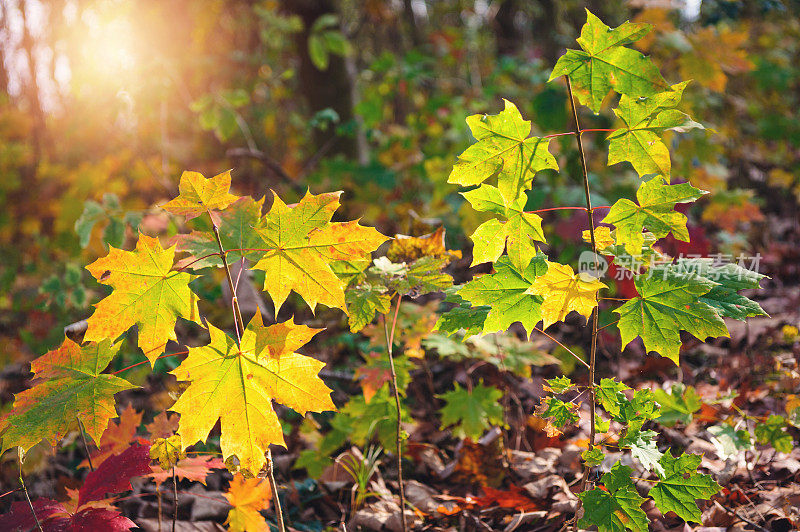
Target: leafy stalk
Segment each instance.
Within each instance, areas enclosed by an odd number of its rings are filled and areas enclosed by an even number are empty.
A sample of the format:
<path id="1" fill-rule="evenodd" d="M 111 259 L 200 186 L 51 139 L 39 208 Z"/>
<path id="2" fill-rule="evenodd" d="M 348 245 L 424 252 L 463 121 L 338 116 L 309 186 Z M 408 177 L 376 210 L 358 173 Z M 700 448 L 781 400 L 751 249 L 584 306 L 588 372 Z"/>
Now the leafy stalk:
<path id="1" fill-rule="evenodd" d="M 393 340 L 396 327 L 402 294 L 398 294 L 391 330 L 389 330 L 385 315 L 383 315 L 384 329 L 390 366 L 390 370 L 392 379 L 392 389 L 395 401 L 397 416 L 396 441 L 396 448 L 400 505 L 400 512 L 402 531 L 407 531 L 407 525 L 405 513 L 405 499 L 402 468 L 402 439 L 401 416 L 401 405 L 393 356 Z"/>
<path id="2" fill-rule="evenodd" d="M 582 134 L 570 79 L 567 74 L 566 80 L 575 126 L 574 134 L 576 139 L 583 177 L 583 181 L 590 238 L 592 249 L 595 254 L 595 264 L 599 261 L 596 248 L 595 233 L 586 159 L 582 144 Z M 589 449 L 594 447 L 596 435 L 595 416 L 596 405 L 595 388 L 595 375 L 599 312 L 599 301 L 592 314 L 591 323 L 591 341 L 589 365 L 589 385 L 588 392 L 590 408 L 590 426 Z M 585 465 L 584 473 L 581 482 L 581 491 L 585 490 L 591 466 Z"/>
<path id="3" fill-rule="evenodd" d="M 237 345 L 241 344 L 241 338 L 245 328 L 236 293 L 236 287 L 232 278 L 226 256 L 226 252 L 222 243 L 217 225 L 209 211 L 208 213 L 212 223 L 212 227 L 215 238 L 220 251 L 219 255 L 223 264 L 229 288 L 232 295 L 232 306 L 233 314 L 237 336 Z M 274 502 L 275 514 L 279 532 L 285 532 L 285 527 L 282 510 L 274 474 L 274 465 L 271 452 L 268 448 L 266 455 L 266 465 L 272 496 Z"/>

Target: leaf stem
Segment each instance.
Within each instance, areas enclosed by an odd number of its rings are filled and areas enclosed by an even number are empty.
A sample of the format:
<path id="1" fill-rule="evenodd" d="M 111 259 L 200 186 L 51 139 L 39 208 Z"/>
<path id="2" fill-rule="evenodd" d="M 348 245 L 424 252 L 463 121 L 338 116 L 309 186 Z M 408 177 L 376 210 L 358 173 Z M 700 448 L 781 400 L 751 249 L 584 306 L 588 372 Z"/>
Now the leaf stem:
<path id="1" fill-rule="evenodd" d="M 77 420 L 85 452 L 90 469 L 93 473 L 94 469 L 95 471 L 92 461 L 87 442 L 85 435 L 83 424 L 80 418 L 76 414 L 76 420 Z"/>
<path id="2" fill-rule="evenodd" d="M 543 136 L 542 138 L 552 138 L 561 136 L 574 135 L 579 135 L 586 132 L 612 132 L 617 130 L 615 129 L 606 129 L 602 128 L 596 129 L 583 129 L 583 130 L 578 127 L 576 131 L 556 133 Z"/>
<path id="3" fill-rule="evenodd" d="M 227 259 L 227 252 L 222 244 L 219 232 L 219 228 L 211 215 L 210 211 L 207 212 L 211 220 L 213 232 L 219 249 L 219 255 L 222 261 L 232 298 L 231 302 L 236 332 L 237 346 L 241 351 L 241 337 L 244 333 L 245 328 L 236 292 L 237 285 L 233 281 Z M 274 503 L 275 514 L 279 532 L 286 532 L 280 500 L 278 496 L 277 484 L 274 475 L 274 466 L 271 451 L 268 447 L 265 456 L 269 481 Z"/>
<path id="4" fill-rule="evenodd" d="M 607 328 L 608 327 L 618 324 L 620 320 L 619 319 L 598 328 L 598 332 Z"/>
<path id="5" fill-rule="evenodd" d="M 402 296 L 402 294 L 398 294 L 398 297 L 392 323 L 391 332 L 389 332 L 386 315 L 383 315 L 384 329 L 390 366 L 392 381 L 392 386 L 397 414 L 396 443 L 396 448 L 400 505 L 400 512 L 401 524 L 403 532 L 407 531 L 407 523 L 405 513 L 405 498 L 402 468 L 402 439 L 401 416 L 401 405 L 397 381 L 397 376 L 393 356 L 393 342 Z"/>
<path id="6" fill-rule="evenodd" d="M 18 453 L 19 475 L 18 479 L 30 508 L 32 514 L 36 523 L 37 527 L 40 532 L 44 532 L 42 526 L 38 518 L 23 479 L 22 466 L 22 452 L 21 448 L 18 448 Z"/>
<path id="7" fill-rule="evenodd" d="M 174 509 L 172 525 L 172 532 L 175 532 L 178 513 L 178 503 L 177 482 L 175 468 L 173 465 L 172 470 L 173 489 Z"/>
<path id="8" fill-rule="evenodd" d="M 579 362 L 585 366 L 585 367 L 590 368 L 590 365 L 588 364 L 581 358 L 570 349 L 562 343 L 552 336 L 541 329 L 534 327 L 533 330 L 537 331 L 550 339 L 564 349 L 571 355 Z"/>
<path id="9" fill-rule="evenodd" d="M 599 262 L 595 238 L 595 229 L 594 224 L 586 159 L 582 143 L 582 132 L 569 76 L 565 76 L 575 127 L 575 134 L 582 171 L 591 246 L 595 254 L 595 263 Z M 599 303 L 595 295 L 596 305 L 591 316 L 591 342 L 589 362 L 590 431 L 589 444 L 590 448 L 594 446 L 596 436 L 595 415 L 596 406 L 595 387 L 595 373 L 598 329 L 599 313 Z M 590 467 L 585 467 L 581 483 L 581 491 L 585 491 L 589 475 Z"/>
<path id="10" fill-rule="evenodd" d="M 285 532 L 285 527 L 277 486 L 274 475 L 274 461 L 273 461 L 270 448 L 268 449 L 266 455 L 267 462 L 266 467 L 273 500 L 278 528 L 281 532 Z"/>

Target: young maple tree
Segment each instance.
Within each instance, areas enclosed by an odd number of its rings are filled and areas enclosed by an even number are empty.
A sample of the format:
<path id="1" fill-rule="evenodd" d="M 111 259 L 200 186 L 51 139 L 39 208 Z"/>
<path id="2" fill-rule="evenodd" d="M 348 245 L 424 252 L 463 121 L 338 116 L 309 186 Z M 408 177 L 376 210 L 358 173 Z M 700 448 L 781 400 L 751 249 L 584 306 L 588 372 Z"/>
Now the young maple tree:
<path id="1" fill-rule="evenodd" d="M 653 245 L 668 234 L 688 242 L 687 217 L 674 210 L 676 204 L 695 201 L 706 193 L 686 183 L 671 184 L 669 151 L 661 136 L 666 131 L 680 132 L 703 127 L 677 108 L 688 81 L 669 86 L 649 58 L 626 46 L 648 34 L 650 25 L 628 23 L 612 30 L 587 10 L 587 21 L 577 41 L 582 50 L 569 50 L 557 61 L 549 81 L 565 78 L 573 112 L 574 132 L 532 137 L 532 126 L 509 100 L 499 115 L 475 115 L 466 119 L 476 142 L 460 155 L 448 181 L 471 189 L 461 193 L 475 210 L 494 215 L 473 232 L 473 265 L 493 262 L 493 273 L 477 277 L 459 288 L 457 306 L 440 317 L 436 329 L 449 335 L 461 330 L 493 334 L 519 322 L 529 335 L 534 331 L 550 336 L 545 330 L 574 311 L 586 317 L 591 331 L 589 363 L 572 353 L 588 370 L 588 385 L 578 386 L 565 376 L 549 380 L 538 413 L 549 421 L 551 435 L 579 420 L 580 398 L 584 393 L 589 405 L 590 427 L 589 447 L 582 455 L 585 465 L 579 497 L 584 507 L 580 527 L 596 526 L 600 531 L 647 530 L 649 521 L 641 506 L 644 500 L 633 481 L 633 469 L 618 462 L 596 482 L 590 482 L 589 471 L 603 462 L 607 445 L 626 450 L 656 476 L 648 495 L 662 513 L 673 511 L 684 520 L 699 522 L 701 515 L 695 499 L 708 499 L 721 488 L 709 475 L 696 473 L 701 456 L 684 454 L 678 457 L 658 451 L 655 431 L 644 429 L 646 422 L 658 417 L 660 408 L 651 389 L 633 391 L 612 377 L 596 381 L 595 368 L 599 323 L 599 292 L 609 287 L 589 272 L 575 272 L 571 266 L 550 260 L 535 242 L 547 242 L 538 213 L 524 211 L 537 172 L 559 169 L 549 145 L 553 137 L 572 134 L 576 139 L 585 193 L 586 207 L 565 207 L 585 210 L 589 229 L 584 234 L 596 256 L 601 254 L 632 275 L 638 295 L 614 309 L 620 320 L 605 326 L 619 328 L 623 347 L 639 336 L 648 352 L 654 352 L 679 364 L 680 330 L 701 339 L 729 335 L 723 318 L 741 319 L 765 314 L 759 305 L 737 292 L 744 288 L 757 288 L 762 276 L 734 264 L 717 265 L 710 259 L 668 258 Z M 608 165 L 629 162 L 642 180 L 635 201 L 621 199 L 611 206 L 600 227 L 596 228 L 582 135 L 590 130 L 581 129 L 575 99 L 598 114 L 611 90 L 621 95 L 614 111 L 620 125 L 608 132 Z M 616 440 L 609 432 L 611 419 L 623 427 Z M 598 442 L 599 433 L 610 434 Z"/>
<path id="2" fill-rule="evenodd" d="M 575 312 L 587 318 L 591 337 L 588 363 L 561 345 L 588 369 L 588 384 L 576 384 L 566 377 L 550 378 L 539 411 L 551 434 L 580 419 L 580 398 L 586 395 L 591 429 L 579 497 L 585 509 L 578 526 L 596 526 L 600 531 L 648 530 L 648 519 L 630 467 L 617 462 L 596 481 L 590 481 L 590 470 L 604 462 L 608 446 L 626 450 L 655 476 L 648 494 L 658 509 L 697 523 L 702 516 L 695 500 L 712 497 L 721 487 L 708 475 L 697 473 L 700 456 L 659 451 L 647 422 L 660 416 L 659 395 L 648 389 L 634 391 L 614 378 L 595 378 L 600 291 L 609 287 L 594 275 L 552 260 L 541 249 L 547 242 L 539 213 L 524 210 L 537 172 L 560 169 L 550 145 L 553 137 L 572 135 L 577 141 L 586 207 L 553 207 L 585 210 L 589 229 L 584 236 L 599 264 L 601 255 L 632 274 L 638 295 L 614 309 L 620 319 L 605 326 L 619 329 L 623 347 L 640 337 L 645 348 L 678 364 L 682 330 L 700 339 L 729 335 L 723 318 L 744 319 L 766 313 L 738 291 L 757 287 L 762 276 L 733 264 L 718 265 L 709 259 L 669 258 L 654 245 L 667 234 L 688 242 L 687 220 L 674 206 L 698 200 L 705 192 L 687 183 L 672 183 L 669 151 L 661 135 L 703 127 L 678 109 L 687 82 L 668 85 L 650 59 L 627 46 L 648 34 L 649 25 L 626 23 L 612 30 L 589 12 L 578 42 L 582 50 L 570 50 L 556 63 L 550 81 L 565 77 L 575 124 L 575 131 L 539 136 L 510 101 L 498 115 L 475 115 L 466 119 L 476 142 L 461 154 L 449 177 L 474 209 L 493 216 L 473 232 L 473 265 L 492 263 L 492 271 L 454 289 L 443 268 L 461 253 L 445 250 L 442 230 L 422 238 L 396 238 L 384 257 L 371 261 L 371 254 L 388 238 L 356 221 L 332 222 L 341 193 L 306 194 L 298 203 L 287 205 L 276 195 L 265 214 L 262 201 L 230 194 L 230 171 L 208 179 L 195 172 L 183 172 L 177 196 L 162 208 L 186 220 L 207 215 L 212 229 L 181 234 L 176 245 L 165 249 L 158 239 L 140 234 L 133 252 L 114 248 L 86 268 L 97 280 L 113 289 L 90 316 L 82 345 L 66 338 L 61 346 L 32 362 L 33 388 L 16 395 L 13 407 L 0 426 L 1 450 L 19 447 L 20 458 L 42 439 L 54 446 L 72 430 L 84 431 L 100 448 L 86 460 L 99 462 L 69 506 L 46 499 L 15 504 L 2 523 L 52 529 L 82 523 L 111 530 L 125 530 L 134 524 L 99 501 L 105 494 L 125 491 L 132 476 L 150 476 L 160 485 L 168 476 L 150 467 L 151 458 L 175 476 L 203 481 L 207 469 L 222 465 L 207 458 L 187 458 L 186 448 L 206 440 L 218 420 L 223 464 L 237 474 L 228 496 L 233 507 L 227 523 L 238 530 L 265 525 L 258 512 L 273 500 L 279 529 L 284 528 L 269 445 L 286 445 L 273 400 L 302 413 L 335 410 L 328 388 L 318 375 L 323 363 L 297 352 L 320 331 L 290 320 L 265 326 L 259 312 L 245 325 L 230 264 L 240 261 L 265 272 L 264 288 L 278 312 L 293 291 L 314 311 L 318 304 L 346 311 L 353 333 L 382 316 L 396 412 L 392 433 L 396 441 L 402 524 L 406 529 L 402 473 L 402 409 L 392 348 L 402 299 L 444 290 L 454 307 L 440 317 L 434 328 L 444 335 L 496 333 L 520 323 L 528 336 L 535 332 L 553 339 L 545 330 Z M 136 386 L 105 370 L 119 349 L 121 336 L 137 325 L 136 343 L 153 366 L 176 336 L 178 317 L 208 329 L 209 345 L 191 348 L 172 374 L 187 385 L 170 410 L 181 415 L 177 424 L 163 412 L 153 424 L 151 445 L 128 446 L 136 413 L 128 411 L 117 425 L 114 394 Z M 642 180 L 634 200 L 621 199 L 611 206 L 601 225 L 596 227 L 582 134 L 594 131 L 608 132 L 608 165 L 629 162 Z M 503 424 L 498 391 L 481 384 L 467 391 L 459 387 L 441 396 L 447 402 L 442 421 L 464 436 L 477 436 L 486 423 Z M 233 336 L 201 318 L 191 282 L 210 267 L 223 269 L 231 296 Z M 612 130 L 581 129 L 576 101 L 599 113 L 611 90 L 620 96 L 614 112 L 620 125 Z M 353 417 L 366 413 L 384 381 L 379 377 L 361 403 L 352 402 Z M 270 491 L 255 477 L 264 471 Z M 610 433 L 612 419 L 621 428 L 617 436 Z M 176 263 L 176 251 L 189 255 Z M 378 420 L 362 419 L 372 429 Z"/>
<path id="3" fill-rule="evenodd" d="M 99 282 L 111 286 L 113 292 L 94 306 L 82 346 L 66 338 L 62 346 L 33 361 L 34 387 L 17 395 L 12 410 L 2 423 L 2 451 L 18 446 L 21 458 L 33 446 L 45 439 L 55 446 L 71 429 L 78 428 L 100 445 L 108 422 L 116 416 L 114 393 L 135 387 L 125 379 L 103 372 L 119 349 L 119 337 L 134 325 L 138 325 L 137 343 L 152 365 L 163 354 L 168 340 L 176 340 L 175 326 L 178 317 L 201 324 L 195 292 L 188 285 L 196 276 L 184 271 L 212 266 L 223 267 L 231 292 L 235 337 L 208 323 L 209 345 L 189 349 L 187 358 L 171 373 L 188 385 L 170 410 L 181 414 L 175 437 L 157 439 L 148 455 L 176 471 L 189 446 L 206 440 L 218 419 L 221 423 L 220 448 L 227 467 L 253 478 L 266 466 L 279 525 L 283 529 L 269 445 L 285 445 L 282 429 L 271 402 L 277 401 L 301 413 L 335 410 L 329 389 L 317 375 L 324 363 L 296 352 L 320 331 L 290 320 L 265 327 L 258 311 L 247 326 L 243 320 L 228 262 L 230 256 L 254 260 L 254 267 L 266 271 L 264 290 L 271 296 L 277 312 L 293 290 L 314 309 L 318 303 L 346 310 L 344 284 L 334 272 L 338 263 L 363 262 L 386 238 L 374 229 L 352 222 L 331 222 L 340 193 L 305 195 L 298 204 L 287 205 L 275 195 L 271 208 L 262 216 L 262 202 L 230 194 L 230 171 L 208 179 L 195 172 L 184 172 L 179 184 L 180 195 L 163 206 L 165 210 L 189 219 L 206 214 L 211 219 L 212 233 L 195 232 L 186 236 L 181 245 L 197 253 L 184 266 L 175 268 L 175 246 L 164 249 L 158 239 L 140 234 L 133 252 L 110 247 L 109 254 L 86 267 Z"/>

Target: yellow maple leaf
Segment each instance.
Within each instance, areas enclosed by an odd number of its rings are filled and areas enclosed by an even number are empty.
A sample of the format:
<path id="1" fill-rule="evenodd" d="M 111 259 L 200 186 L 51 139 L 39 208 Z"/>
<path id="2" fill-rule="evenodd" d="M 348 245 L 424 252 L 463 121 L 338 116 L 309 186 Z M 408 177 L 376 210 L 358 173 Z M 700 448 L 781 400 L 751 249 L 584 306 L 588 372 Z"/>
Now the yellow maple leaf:
<path id="1" fill-rule="evenodd" d="M 461 250 L 450 250 L 446 249 L 445 240 L 445 230 L 443 225 L 432 233 L 418 237 L 402 235 L 396 235 L 388 249 L 386 255 L 391 261 L 396 263 L 405 262 L 409 263 L 423 257 L 446 258 L 446 264 L 453 260 L 461 258 Z"/>
<path id="2" fill-rule="evenodd" d="M 179 184 L 180 195 L 160 207 L 172 213 L 185 216 L 187 220 L 194 218 L 211 210 L 222 210 L 240 198 L 229 193 L 231 182 L 230 169 L 211 178 L 206 178 L 198 172 L 185 171 L 181 176 Z"/>
<path id="3" fill-rule="evenodd" d="M 597 305 L 597 292 L 607 286 L 595 278 L 585 273 L 576 274 L 570 266 L 547 261 L 548 269 L 544 275 L 537 278 L 525 294 L 542 296 L 544 300 L 541 308 L 545 328 L 558 321 L 563 321 L 569 312 L 575 311 L 588 318 L 593 310 Z"/>
<path id="4" fill-rule="evenodd" d="M 187 457 L 185 450 L 181 447 L 181 438 L 177 435 L 166 438 L 157 438 L 151 445 L 149 453 L 151 459 L 158 461 L 162 470 L 166 470 L 176 466 L 179 461 Z"/>
<path id="5" fill-rule="evenodd" d="M 344 284 L 331 269 L 331 262 L 362 259 L 388 239 L 373 228 L 359 225 L 358 220 L 334 223 L 330 221 L 339 204 L 340 192 L 315 195 L 308 193 L 296 205 L 286 205 L 276 194 L 271 208 L 255 229 L 263 240 L 263 247 L 268 250 L 252 268 L 266 271 L 264 288 L 272 299 L 277 312 L 293 289 L 306 301 L 313 311 L 318 303 L 339 308 L 347 312 L 344 293 Z"/>
<path id="6" fill-rule="evenodd" d="M 88 319 L 84 341 L 114 340 L 134 325 L 139 325 L 138 344 L 152 364 L 162 352 L 168 340 L 177 340 L 174 328 L 178 316 L 191 321 L 196 321 L 198 315 L 197 298 L 188 285 L 194 276 L 184 272 L 172 271 L 175 245 L 165 250 L 157 239 L 140 234 L 135 251 L 127 251 L 110 247 L 108 255 L 85 267 L 98 281 L 113 288 L 112 293 L 95 305 L 95 311 Z"/>
<path id="7" fill-rule="evenodd" d="M 319 412 L 336 409 L 330 398 L 330 390 L 317 375 L 324 363 L 294 351 L 310 340 L 319 330 L 296 324 L 291 321 L 264 327 L 258 311 L 241 337 L 241 348 L 235 340 L 209 323 L 210 345 L 189 349 L 188 357 L 172 373 L 181 381 L 190 381 L 189 385 L 170 410 L 180 414 L 178 434 L 182 436 L 183 448 L 205 439 L 219 418 L 221 422 L 220 444 L 225 461 L 235 456 L 239 459 L 241 469 L 255 476 L 265 463 L 264 455 L 270 444 L 285 445 L 281 426 L 272 405 L 274 399 L 303 415 L 309 411 Z"/>
<path id="8" fill-rule="evenodd" d="M 259 478 L 246 478 L 241 474 L 236 474 L 230 483 L 228 491 L 224 494 L 233 508 L 229 512 L 225 524 L 231 532 L 260 532 L 270 530 L 264 518 L 259 512 L 268 508 L 271 498 L 271 491 L 267 480 Z"/>

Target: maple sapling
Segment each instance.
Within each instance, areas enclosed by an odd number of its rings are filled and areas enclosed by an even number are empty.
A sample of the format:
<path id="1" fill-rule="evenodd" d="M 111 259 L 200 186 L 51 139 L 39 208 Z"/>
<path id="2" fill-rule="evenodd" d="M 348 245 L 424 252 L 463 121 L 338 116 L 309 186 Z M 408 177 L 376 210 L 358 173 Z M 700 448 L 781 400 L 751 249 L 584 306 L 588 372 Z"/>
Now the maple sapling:
<path id="1" fill-rule="evenodd" d="M 602 265 L 600 254 L 631 273 L 639 295 L 614 308 L 620 319 L 602 327 L 619 329 L 623 347 L 640 336 L 646 348 L 679 364 L 680 330 L 686 331 L 700 339 L 729 335 L 723 317 L 739 319 L 766 314 L 757 304 L 737 292 L 745 288 L 756 288 L 762 276 L 733 264 L 718 266 L 709 259 L 671 259 L 654 247 L 657 240 L 671 234 L 678 240 L 689 241 L 685 215 L 675 211 L 676 204 L 693 202 L 707 193 L 686 183 L 671 184 L 669 150 L 661 138 L 665 131 L 683 132 L 704 127 L 677 109 L 688 82 L 668 85 L 649 58 L 627 46 L 650 32 L 650 25 L 627 22 L 612 30 L 587 10 L 587 20 L 577 41 L 581 50 L 569 50 L 557 61 L 549 81 L 565 77 L 574 131 L 531 137 L 532 126 L 507 99 L 498 115 L 475 115 L 466 119 L 476 142 L 460 155 L 447 181 L 471 189 L 461 193 L 474 209 L 494 215 L 473 232 L 473 264 L 492 263 L 492 273 L 475 277 L 447 299 L 457 305 L 440 317 L 435 329 L 449 335 L 465 329 L 470 335 L 504 331 L 519 322 L 528 336 L 535 331 L 559 343 L 545 330 L 574 311 L 587 318 L 591 336 L 588 363 L 566 349 L 588 369 L 588 385 L 578 386 L 565 376 L 548 380 L 537 413 L 548 420 L 547 433 L 552 436 L 580 420 L 580 398 L 584 393 L 589 407 L 589 435 L 579 496 L 584 508 L 579 527 L 597 526 L 599 531 L 648 530 L 648 518 L 641 506 L 644 501 L 631 479 L 633 469 L 618 462 L 593 483 L 589 472 L 604 462 L 608 438 L 598 442 L 597 435 L 609 432 L 611 419 L 622 427 L 615 446 L 626 450 L 656 477 L 648 495 L 661 512 L 675 511 L 683 520 L 699 522 L 702 516 L 694 500 L 712 497 L 721 487 L 708 475 L 696 473 L 701 457 L 687 454 L 678 457 L 658 449 L 655 432 L 644 427 L 659 416 L 660 408 L 651 389 L 635 390 L 611 378 L 595 381 L 600 303 L 621 301 L 597 296 L 609 287 L 598 278 L 601 269 L 575 272 L 571 266 L 550 260 L 535 243 L 546 243 L 540 212 L 570 209 L 585 210 L 588 228 L 583 237 L 590 244 L 594 265 Z M 611 206 L 600 227 L 595 225 L 588 166 L 581 136 L 589 132 L 608 132 L 608 165 L 629 162 L 642 180 L 636 195 L 638 203 L 622 198 Z M 550 152 L 550 139 L 569 135 L 575 136 L 585 201 L 584 207 L 554 207 L 526 212 L 527 194 L 540 170 L 560 170 L 557 160 Z M 620 94 L 615 113 L 621 125 L 614 129 L 581 129 L 576 101 L 599 113 L 610 91 Z"/>

